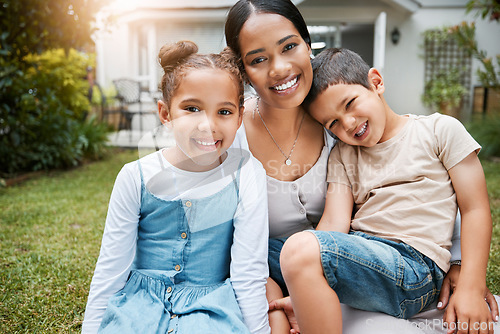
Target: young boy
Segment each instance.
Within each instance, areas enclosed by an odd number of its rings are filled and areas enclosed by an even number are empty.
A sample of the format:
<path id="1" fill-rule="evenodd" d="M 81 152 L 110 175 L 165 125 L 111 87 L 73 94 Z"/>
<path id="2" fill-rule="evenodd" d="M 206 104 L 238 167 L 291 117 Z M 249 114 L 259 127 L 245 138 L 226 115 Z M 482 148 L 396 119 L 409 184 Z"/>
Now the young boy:
<path id="1" fill-rule="evenodd" d="M 450 329 L 465 333 L 493 333 L 492 317 L 484 297 L 486 286 L 485 281 L 492 225 L 485 179 L 477 154 L 481 148 L 457 119 L 439 114 L 429 116 L 397 115 L 388 105 L 383 96 L 385 88 L 382 77 L 376 69 L 370 67 L 354 52 L 344 49 L 330 49 L 324 51 L 313 60 L 313 85 L 305 104 L 310 114 L 339 139 L 329 158 L 328 189 L 324 214 L 316 230 L 298 233 L 288 239 L 281 253 L 281 266 L 301 332 L 306 333 L 342 333 L 340 302 L 360 309 L 382 312 L 401 318 L 409 318 L 431 304 L 439 294 L 444 274 L 449 268 L 451 237 L 458 204 L 462 218 L 461 246 L 462 250 L 462 267 L 460 277 L 443 319 Z"/>

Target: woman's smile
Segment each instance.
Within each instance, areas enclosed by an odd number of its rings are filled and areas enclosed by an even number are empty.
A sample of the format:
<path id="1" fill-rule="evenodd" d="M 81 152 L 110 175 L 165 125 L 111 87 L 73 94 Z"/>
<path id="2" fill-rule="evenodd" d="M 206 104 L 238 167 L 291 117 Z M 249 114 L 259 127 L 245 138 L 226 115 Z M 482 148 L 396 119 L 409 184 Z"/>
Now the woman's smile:
<path id="1" fill-rule="evenodd" d="M 270 88 L 278 93 L 284 93 L 288 94 L 295 90 L 299 85 L 300 83 L 300 75 L 294 75 L 291 80 L 287 78 L 284 82 L 278 83 Z"/>

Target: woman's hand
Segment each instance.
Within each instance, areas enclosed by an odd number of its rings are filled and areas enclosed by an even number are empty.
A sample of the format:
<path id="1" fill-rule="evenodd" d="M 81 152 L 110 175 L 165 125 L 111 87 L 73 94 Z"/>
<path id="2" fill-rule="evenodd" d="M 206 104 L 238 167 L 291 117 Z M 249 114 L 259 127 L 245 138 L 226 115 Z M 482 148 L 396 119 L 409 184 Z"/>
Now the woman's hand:
<path id="1" fill-rule="evenodd" d="M 280 309 L 284 311 L 287 317 L 290 324 L 291 329 L 290 332 L 292 334 L 299 334 L 300 330 L 294 314 L 294 313 L 290 297 L 284 297 L 284 298 L 273 300 L 269 305 L 269 309 L 270 311 L 278 309 Z"/>
<path id="2" fill-rule="evenodd" d="M 441 310 L 445 309 L 447 307 L 451 294 L 455 291 L 460 273 L 461 265 L 452 265 L 449 270 L 443 281 L 441 291 L 439 296 L 437 308 Z M 486 289 L 484 297 L 490 309 L 492 318 L 494 321 L 498 321 L 499 313 L 498 305 L 494 296 L 488 288 Z"/>

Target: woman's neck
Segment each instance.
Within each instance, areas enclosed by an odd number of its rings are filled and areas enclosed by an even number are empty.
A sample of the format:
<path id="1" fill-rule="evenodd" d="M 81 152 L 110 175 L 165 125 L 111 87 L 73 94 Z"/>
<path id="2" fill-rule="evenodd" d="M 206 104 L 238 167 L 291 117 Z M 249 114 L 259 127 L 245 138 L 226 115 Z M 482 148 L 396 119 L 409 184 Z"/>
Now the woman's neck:
<path id="1" fill-rule="evenodd" d="M 298 128 L 302 118 L 305 111 L 302 106 L 298 106 L 293 108 L 278 108 L 270 106 L 260 99 L 257 100 L 256 112 L 258 110 L 263 118 L 267 126 L 270 128 L 276 129 L 276 131 L 289 131 Z"/>

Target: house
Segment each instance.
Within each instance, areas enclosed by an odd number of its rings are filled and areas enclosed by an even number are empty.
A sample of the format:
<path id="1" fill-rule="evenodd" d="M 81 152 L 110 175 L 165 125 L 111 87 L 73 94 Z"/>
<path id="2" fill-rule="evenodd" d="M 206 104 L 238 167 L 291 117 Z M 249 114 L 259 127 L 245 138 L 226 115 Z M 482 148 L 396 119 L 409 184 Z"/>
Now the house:
<path id="1" fill-rule="evenodd" d="M 314 51 L 318 52 L 324 47 L 340 46 L 352 49 L 361 54 L 367 62 L 382 71 L 387 88 L 386 99 L 396 112 L 423 114 L 433 112 L 423 106 L 421 98 L 424 88 L 426 73 L 422 33 L 427 29 L 459 24 L 463 21 L 476 21 L 476 37 L 480 49 L 485 49 L 490 57 L 500 53 L 500 22 L 479 19 L 474 13 L 465 14 L 466 0 L 295 0 L 294 2 L 302 13 L 310 29 Z M 103 87 L 109 85 L 113 79 L 125 77 L 141 80 L 143 90 L 156 92 L 161 73 L 156 56 L 162 44 L 188 38 L 197 43 L 201 52 L 219 52 L 225 45 L 223 30 L 227 10 L 237 1 L 230 0 L 119 0 L 99 13 L 99 20 L 113 15 L 116 23 L 109 27 L 109 31 L 100 31 L 95 35 L 97 60 L 97 79 Z M 463 109 L 467 114 L 472 111 L 473 87 L 479 84 L 475 74 L 480 62 L 470 59 L 470 75 L 466 82 L 471 94 Z"/>

